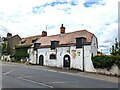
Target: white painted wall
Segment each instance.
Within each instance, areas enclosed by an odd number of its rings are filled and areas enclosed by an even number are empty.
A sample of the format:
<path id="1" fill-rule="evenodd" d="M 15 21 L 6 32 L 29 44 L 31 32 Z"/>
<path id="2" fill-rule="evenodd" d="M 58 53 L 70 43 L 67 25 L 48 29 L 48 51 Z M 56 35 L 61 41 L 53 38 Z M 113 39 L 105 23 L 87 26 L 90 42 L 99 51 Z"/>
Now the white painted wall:
<path id="1" fill-rule="evenodd" d="M 28 49 L 29 59 L 30 57 L 30 63 L 35 64 L 36 64 L 36 51 L 34 51 L 32 47 Z"/>
<path id="2" fill-rule="evenodd" d="M 76 49 L 76 46 L 71 46 L 70 50 L 71 60 L 71 68 L 83 70 L 83 58 L 82 55 L 83 57 L 83 52 L 82 48 Z"/>
<path id="3" fill-rule="evenodd" d="M 47 66 L 48 61 L 49 57 L 48 59 L 49 55 L 48 56 L 49 52 L 49 48 L 40 48 L 42 49 L 38 49 L 38 54 L 37 65 L 39 62 L 39 56 L 42 55 L 44 56 L 44 61 L 43 65 L 46 65 Z"/>
<path id="4" fill-rule="evenodd" d="M 96 73 L 98 73 L 110 75 L 120 75 L 119 71 L 120 73 L 120 69 L 117 67 L 118 66 L 114 64 L 110 70 L 109 71 L 106 69 L 96 69 Z"/>
<path id="5" fill-rule="evenodd" d="M 83 50 L 82 48 L 76 49 L 76 46 L 73 46 L 69 47 L 57 47 L 56 50 L 52 50 L 49 48 L 44 48 L 38 49 L 38 58 L 37 63 L 39 63 L 39 56 L 42 55 L 44 56 L 44 65 L 46 66 L 59 67 L 63 67 L 63 59 L 66 54 L 70 56 L 71 59 L 70 68 L 78 69 L 83 70 Z M 93 69 L 93 67 L 91 68 L 89 67 L 93 66 L 89 64 L 92 64 L 91 58 L 91 54 L 90 50 L 89 53 L 88 50 L 92 48 L 91 47 L 90 45 L 88 46 L 86 46 L 84 47 L 86 52 L 84 53 L 86 54 L 85 57 L 85 66 L 86 70 L 85 68 L 86 71 L 89 70 Z M 53 53 L 57 55 L 57 59 L 50 59 L 50 54 L 51 54 Z"/>
<path id="6" fill-rule="evenodd" d="M 70 55 L 70 51 L 70 47 L 58 47 L 57 50 L 57 67 L 63 67 L 63 61 L 64 55 Z M 71 57 L 72 56 L 70 56 L 70 57 Z"/>
<path id="7" fill-rule="evenodd" d="M 95 71 L 92 60 L 91 59 L 92 54 L 90 53 L 92 53 L 91 46 L 89 45 L 85 45 L 84 48 L 84 61 L 85 71 L 94 72 Z"/>
<path id="8" fill-rule="evenodd" d="M 93 65 L 93 63 L 91 59 L 92 57 L 92 53 L 94 57 L 96 55 L 97 55 L 98 46 L 97 39 L 94 35 L 92 38 L 92 44 L 90 45 L 85 45 L 84 48 L 84 55 L 85 67 L 85 71 L 94 72 L 96 71 Z"/>
<path id="9" fill-rule="evenodd" d="M 44 65 L 46 66 L 59 67 L 63 67 L 63 58 L 65 54 L 69 54 L 70 49 L 69 51 L 70 48 L 69 47 L 59 47 L 54 50 L 49 49 L 51 48 L 44 48 L 38 49 L 38 58 L 37 62 L 39 62 L 39 56 L 42 55 L 44 56 Z M 57 56 L 57 58 L 55 59 L 50 59 L 50 54 L 56 54 Z"/>

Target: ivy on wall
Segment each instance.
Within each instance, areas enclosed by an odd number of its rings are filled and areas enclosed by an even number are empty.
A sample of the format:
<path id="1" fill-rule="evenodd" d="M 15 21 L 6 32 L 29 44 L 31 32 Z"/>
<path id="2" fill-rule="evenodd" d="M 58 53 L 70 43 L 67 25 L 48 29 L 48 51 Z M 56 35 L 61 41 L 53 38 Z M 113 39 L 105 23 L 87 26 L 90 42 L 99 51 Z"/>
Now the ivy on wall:
<path id="1" fill-rule="evenodd" d="M 27 57 L 29 57 L 29 53 L 28 55 L 27 51 L 30 46 L 16 46 L 15 48 L 15 52 L 14 57 L 16 60 L 25 59 Z"/>
<path id="2" fill-rule="evenodd" d="M 106 68 L 108 70 L 110 70 L 113 65 L 116 64 L 120 70 L 120 56 L 96 56 L 92 58 L 93 64 L 95 69 L 96 67 L 96 69 L 99 68 L 103 69 Z"/>

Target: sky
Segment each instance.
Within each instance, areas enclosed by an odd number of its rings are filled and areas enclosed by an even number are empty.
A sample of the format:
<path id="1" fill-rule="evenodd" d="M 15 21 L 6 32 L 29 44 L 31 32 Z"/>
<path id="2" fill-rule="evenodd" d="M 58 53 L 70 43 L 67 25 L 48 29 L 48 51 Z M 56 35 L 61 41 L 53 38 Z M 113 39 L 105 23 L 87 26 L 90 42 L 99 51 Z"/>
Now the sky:
<path id="1" fill-rule="evenodd" d="M 85 29 L 93 33 L 98 38 L 98 42 L 99 46 L 98 50 L 101 51 L 106 54 L 109 54 L 110 47 L 114 44 L 115 38 L 118 38 L 118 3 L 120 0 L 0 0 L 0 36 L 2 37 L 6 36 L 6 33 L 9 32 L 13 34 L 14 35 L 18 34 L 21 37 L 25 37 L 37 35 L 40 35 L 42 31 L 47 29 L 48 35 L 52 35 L 59 34 L 61 25 L 63 23 L 66 28 L 66 33 Z"/>

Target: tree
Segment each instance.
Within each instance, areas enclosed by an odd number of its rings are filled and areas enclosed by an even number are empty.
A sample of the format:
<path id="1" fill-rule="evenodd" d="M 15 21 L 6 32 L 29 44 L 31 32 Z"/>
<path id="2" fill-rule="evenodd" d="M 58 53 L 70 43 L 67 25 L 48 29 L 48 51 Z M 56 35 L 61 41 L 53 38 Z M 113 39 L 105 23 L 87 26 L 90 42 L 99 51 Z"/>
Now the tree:
<path id="1" fill-rule="evenodd" d="M 118 42 L 116 37 L 115 42 L 115 44 L 111 46 L 113 47 L 110 49 L 111 56 L 112 55 L 120 55 L 120 41 Z"/>

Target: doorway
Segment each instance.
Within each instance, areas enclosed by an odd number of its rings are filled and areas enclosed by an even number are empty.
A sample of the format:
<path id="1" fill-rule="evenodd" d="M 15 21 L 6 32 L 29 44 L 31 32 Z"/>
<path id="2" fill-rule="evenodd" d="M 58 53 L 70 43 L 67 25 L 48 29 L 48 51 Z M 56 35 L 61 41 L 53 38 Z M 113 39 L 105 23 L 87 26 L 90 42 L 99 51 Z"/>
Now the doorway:
<path id="1" fill-rule="evenodd" d="M 41 55 L 39 57 L 39 65 L 42 65 L 43 67 L 44 63 L 44 57 L 45 56 Z"/>
<path id="2" fill-rule="evenodd" d="M 63 67 L 67 67 L 70 68 L 70 56 L 69 55 L 65 55 L 63 59 Z"/>

